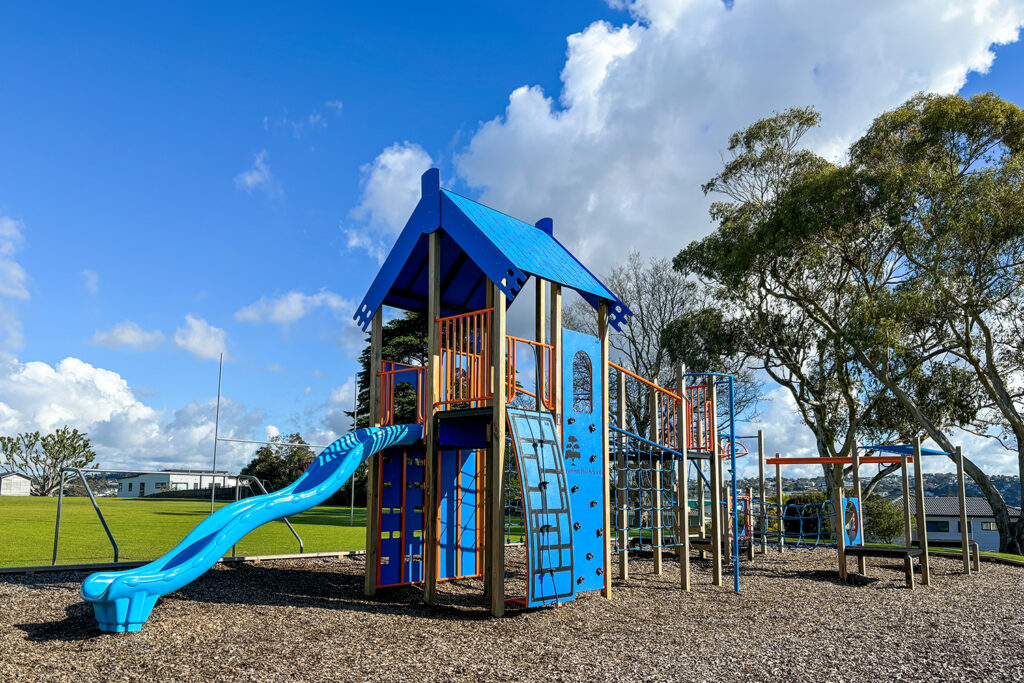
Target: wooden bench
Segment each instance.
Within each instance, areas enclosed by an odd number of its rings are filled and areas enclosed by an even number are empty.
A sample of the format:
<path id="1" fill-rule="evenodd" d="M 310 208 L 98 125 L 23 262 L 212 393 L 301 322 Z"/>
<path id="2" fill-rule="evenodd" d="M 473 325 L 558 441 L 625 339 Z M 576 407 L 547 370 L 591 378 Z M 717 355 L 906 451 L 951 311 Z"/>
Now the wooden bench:
<path id="1" fill-rule="evenodd" d="M 923 556 L 923 550 L 919 547 L 901 547 L 893 548 L 866 546 L 846 546 L 845 551 L 846 556 L 862 557 L 899 558 L 903 559 L 907 586 L 910 590 L 914 590 L 913 558 Z"/>

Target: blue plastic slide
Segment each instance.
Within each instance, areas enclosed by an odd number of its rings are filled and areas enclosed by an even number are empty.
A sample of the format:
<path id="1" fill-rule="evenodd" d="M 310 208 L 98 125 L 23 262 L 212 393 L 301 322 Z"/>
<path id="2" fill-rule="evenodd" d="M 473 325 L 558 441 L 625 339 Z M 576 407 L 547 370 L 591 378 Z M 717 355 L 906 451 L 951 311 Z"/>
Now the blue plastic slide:
<path id="1" fill-rule="evenodd" d="M 325 501 L 347 481 L 361 463 L 374 454 L 390 447 L 414 444 L 423 437 L 422 425 L 403 425 L 358 430 L 342 437 L 321 453 L 295 482 L 281 490 L 232 503 L 216 511 L 200 523 L 176 546 L 162 557 L 144 566 L 120 572 L 103 572 L 90 575 L 82 584 L 81 595 L 87 601 L 93 603 L 95 616 L 101 631 L 118 632 L 141 630 L 158 598 L 192 582 L 212 566 L 235 544 L 247 534 L 263 524 L 304 511 Z"/>

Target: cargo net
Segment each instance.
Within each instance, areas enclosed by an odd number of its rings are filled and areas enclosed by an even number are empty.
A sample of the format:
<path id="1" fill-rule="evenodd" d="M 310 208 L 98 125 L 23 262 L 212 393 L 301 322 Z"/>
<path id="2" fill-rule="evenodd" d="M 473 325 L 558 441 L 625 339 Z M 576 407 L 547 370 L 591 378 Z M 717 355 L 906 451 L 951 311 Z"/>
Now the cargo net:
<path id="1" fill-rule="evenodd" d="M 631 550 L 652 550 L 658 548 L 676 547 L 677 529 L 677 495 L 676 452 L 613 426 L 610 436 L 611 474 L 611 486 L 615 501 L 612 543 L 613 552 L 618 552 L 625 548 Z"/>
<path id="2" fill-rule="evenodd" d="M 763 540 L 772 547 L 784 546 L 794 548 L 834 548 L 836 544 L 835 508 L 831 501 L 804 504 L 790 503 L 773 503 L 763 504 L 759 501 L 754 501 L 751 505 L 755 517 L 754 537 Z"/>

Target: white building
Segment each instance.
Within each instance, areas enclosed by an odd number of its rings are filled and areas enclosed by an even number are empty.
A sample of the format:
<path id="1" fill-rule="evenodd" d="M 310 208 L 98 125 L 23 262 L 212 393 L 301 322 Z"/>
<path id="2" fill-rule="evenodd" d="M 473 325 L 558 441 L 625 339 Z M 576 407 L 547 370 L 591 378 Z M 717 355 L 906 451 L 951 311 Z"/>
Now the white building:
<path id="1" fill-rule="evenodd" d="M 219 472 L 212 474 L 205 473 L 201 474 L 185 470 L 166 470 L 161 472 L 137 475 L 123 478 L 118 481 L 117 497 L 140 497 L 168 491 L 198 490 L 203 489 L 209 490 L 211 483 L 215 482 L 217 487 L 235 487 L 238 478 L 225 472 Z"/>
<path id="2" fill-rule="evenodd" d="M 925 497 L 926 526 L 929 546 L 938 545 L 959 546 L 961 537 L 960 532 L 959 501 L 958 497 Z M 968 535 L 971 540 L 976 541 L 981 551 L 999 551 L 999 535 L 991 508 L 986 499 L 982 497 L 966 497 L 966 503 L 968 522 Z M 1021 516 L 1021 508 L 1008 506 L 1011 522 L 1015 522 Z M 916 514 L 916 500 L 911 497 L 910 504 L 911 514 Z M 902 497 L 894 501 L 902 509 Z M 913 540 L 917 540 L 916 525 L 913 532 Z"/>
<path id="3" fill-rule="evenodd" d="M 31 496 L 31 479 L 27 476 L 17 472 L 0 472 L 0 495 L 5 496 Z"/>

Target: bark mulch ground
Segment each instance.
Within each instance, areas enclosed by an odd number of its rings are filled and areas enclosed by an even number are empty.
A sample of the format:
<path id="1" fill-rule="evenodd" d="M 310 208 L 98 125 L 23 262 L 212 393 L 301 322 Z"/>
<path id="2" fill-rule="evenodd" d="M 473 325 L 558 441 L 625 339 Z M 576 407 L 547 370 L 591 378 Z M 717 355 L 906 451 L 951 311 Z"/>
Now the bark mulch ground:
<path id="1" fill-rule="evenodd" d="M 396 680 L 502 679 L 785 680 L 1024 680 L 1024 569 L 987 564 L 980 575 L 964 577 L 956 560 L 933 558 L 933 587 L 907 591 L 899 560 L 869 560 L 870 578 L 843 585 L 837 580 L 834 552 L 825 550 L 759 554 L 753 564 L 742 564 L 742 595 L 710 585 L 710 565 L 696 559 L 693 592 L 681 593 L 676 559 L 667 559 L 663 575 L 655 576 L 650 558 L 633 560 L 628 584 L 615 583 L 613 602 L 591 595 L 560 607 L 529 611 L 512 608 L 504 619 L 490 619 L 477 581 L 444 582 L 438 608 L 426 609 L 417 588 L 392 589 L 371 600 L 362 596 L 362 563 L 358 558 L 272 562 L 215 569 L 190 586 L 163 599 L 140 634 L 99 634 L 90 609 L 77 595 L 83 573 L 0 576 L 0 680 Z M 510 549 L 511 586 L 522 580 L 522 552 Z"/>

